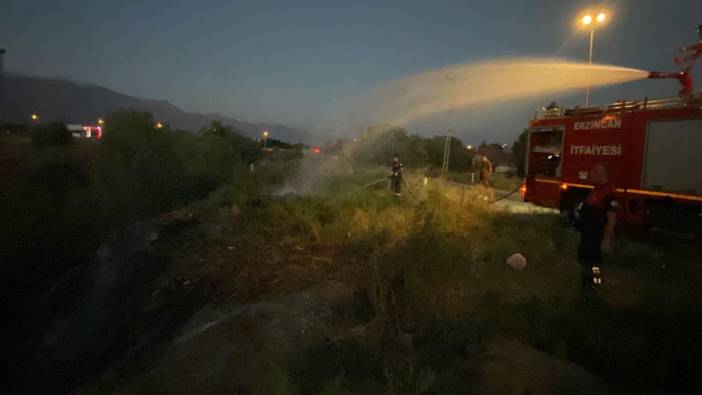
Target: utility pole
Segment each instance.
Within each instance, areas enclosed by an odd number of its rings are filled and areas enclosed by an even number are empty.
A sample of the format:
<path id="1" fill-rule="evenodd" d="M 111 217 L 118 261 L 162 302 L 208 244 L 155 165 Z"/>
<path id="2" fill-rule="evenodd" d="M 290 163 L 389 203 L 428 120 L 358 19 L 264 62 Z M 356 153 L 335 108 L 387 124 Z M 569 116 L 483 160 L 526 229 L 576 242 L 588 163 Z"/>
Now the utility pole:
<path id="1" fill-rule="evenodd" d="M 593 53 L 593 48 L 595 25 L 598 24 L 603 25 L 607 19 L 607 15 L 602 11 L 595 16 L 588 14 L 583 16 L 581 20 L 582 26 L 589 28 L 589 52 L 588 61 L 589 65 L 592 65 Z M 589 82 L 586 89 L 585 107 L 589 107 L 590 101 L 590 92 L 591 88 Z"/>
<path id="2" fill-rule="evenodd" d="M 592 64 L 593 53 L 594 31 L 594 25 L 590 30 L 589 51 L 589 58 L 588 62 L 591 67 Z M 591 88 L 589 82 L 586 89 L 586 93 L 585 106 L 586 108 L 589 107 L 590 101 L 590 92 Z"/>
<path id="3" fill-rule="evenodd" d="M 441 174 L 441 178 L 445 178 L 448 172 L 450 155 L 451 141 L 451 130 L 449 130 L 446 136 L 445 141 L 442 167 Z"/>
<path id="4" fill-rule="evenodd" d="M 0 48 L 0 120 L 2 119 L 5 111 L 4 100 L 4 94 L 5 90 L 4 87 L 5 83 L 4 81 L 5 77 L 4 70 L 4 55 L 7 51 L 3 48 Z"/>

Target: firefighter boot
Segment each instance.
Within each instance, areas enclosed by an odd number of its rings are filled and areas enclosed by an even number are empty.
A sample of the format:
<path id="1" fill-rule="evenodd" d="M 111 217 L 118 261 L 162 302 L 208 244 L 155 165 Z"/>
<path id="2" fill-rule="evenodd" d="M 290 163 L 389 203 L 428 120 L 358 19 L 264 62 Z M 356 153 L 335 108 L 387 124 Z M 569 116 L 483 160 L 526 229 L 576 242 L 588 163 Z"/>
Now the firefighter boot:
<path id="1" fill-rule="evenodd" d="M 599 266 L 593 266 L 592 269 L 592 285 L 596 287 L 602 285 L 603 281 L 602 274 Z"/>

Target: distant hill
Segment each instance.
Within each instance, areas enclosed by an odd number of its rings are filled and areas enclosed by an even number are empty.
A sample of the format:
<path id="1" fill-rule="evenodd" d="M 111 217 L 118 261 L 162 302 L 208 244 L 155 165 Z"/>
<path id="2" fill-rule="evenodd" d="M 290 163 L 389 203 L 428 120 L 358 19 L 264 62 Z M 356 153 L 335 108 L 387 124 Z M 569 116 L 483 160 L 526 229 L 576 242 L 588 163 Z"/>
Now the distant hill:
<path id="1" fill-rule="evenodd" d="M 7 122 L 26 122 L 31 113 L 38 113 L 44 122 L 59 121 L 69 123 L 95 123 L 98 118 L 116 110 L 129 108 L 151 112 L 157 120 L 165 122 L 175 127 L 195 132 L 213 120 L 217 120 L 233 126 L 247 136 L 258 138 L 263 129 L 269 129 L 276 139 L 293 143 L 302 142 L 310 143 L 314 142 L 311 134 L 303 130 L 279 124 L 267 123 L 249 123 L 217 114 L 188 113 L 165 100 L 144 99 L 120 93 L 101 86 L 78 83 L 63 79 L 30 77 L 18 75 L 6 75 L 4 82 L 4 104 L 0 110 L 0 120 Z"/>

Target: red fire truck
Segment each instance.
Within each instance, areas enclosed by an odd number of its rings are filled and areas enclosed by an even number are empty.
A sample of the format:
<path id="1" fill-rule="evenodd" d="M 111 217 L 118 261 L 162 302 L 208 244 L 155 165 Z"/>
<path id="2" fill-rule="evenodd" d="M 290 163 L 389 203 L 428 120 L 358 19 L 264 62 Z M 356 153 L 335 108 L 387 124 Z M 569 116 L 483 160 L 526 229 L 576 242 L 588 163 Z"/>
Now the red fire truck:
<path id="1" fill-rule="evenodd" d="M 570 216 L 576 213 L 579 205 L 592 187 L 588 181 L 589 170 L 599 162 L 607 168 L 621 204 L 620 218 L 628 224 L 668 227 L 672 225 L 688 224 L 698 229 L 702 220 L 702 92 L 664 99 L 629 101 L 621 101 L 605 107 L 561 109 L 554 106 L 536 113 L 529 125 L 526 161 L 526 177 L 521 191 L 523 199 L 537 205 L 559 209 Z"/>

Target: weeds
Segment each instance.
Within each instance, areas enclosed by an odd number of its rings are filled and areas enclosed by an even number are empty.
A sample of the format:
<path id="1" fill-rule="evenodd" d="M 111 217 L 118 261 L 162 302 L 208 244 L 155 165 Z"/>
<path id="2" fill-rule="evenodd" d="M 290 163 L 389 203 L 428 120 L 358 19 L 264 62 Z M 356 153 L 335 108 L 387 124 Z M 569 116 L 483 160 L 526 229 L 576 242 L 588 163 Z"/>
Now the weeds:
<path id="1" fill-rule="evenodd" d="M 356 257 L 365 272 L 359 310 L 373 311 L 356 322 L 362 329 L 352 336 L 347 332 L 308 351 L 294 364 L 287 380 L 303 393 L 347 393 L 438 394 L 461 393 L 480 382 L 480 369 L 488 342 L 504 339 L 577 362 L 614 384 L 633 383 L 641 372 L 647 372 L 648 384 L 655 385 L 674 380 L 674 369 L 652 357 L 659 354 L 681 366 L 691 366 L 670 328 L 652 318 L 664 316 L 673 322 L 688 314 L 682 311 L 665 312 L 665 302 L 655 304 L 657 310 L 632 310 L 612 319 L 612 308 L 583 297 L 579 285 L 579 266 L 575 259 L 578 235 L 551 215 L 515 215 L 495 210 L 481 198 L 481 190 L 430 179 L 425 186 L 423 179 L 407 175 L 407 183 L 415 195 L 392 196 L 384 183 L 361 190 L 356 189 L 383 172 L 370 168 L 363 173 L 340 175 L 320 183 L 312 194 L 271 197 L 263 193 L 248 197 L 242 204 L 241 225 L 271 241 L 292 236 L 298 245 L 342 250 Z M 658 275 L 663 259 L 658 251 L 624 239 L 621 254 L 611 260 L 611 271 L 635 268 Z M 664 300 L 666 295 L 697 295 L 687 289 L 671 292 L 669 284 L 655 284 L 641 289 L 644 300 Z M 505 258 L 518 251 L 528 258 L 526 270 L 515 272 L 504 263 Z M 690 344 L 695 344 L 692 330 L 678 327 L 680 333 Z M 638 261 L 647 261 L 650 267 L 638 267 Z"/>

